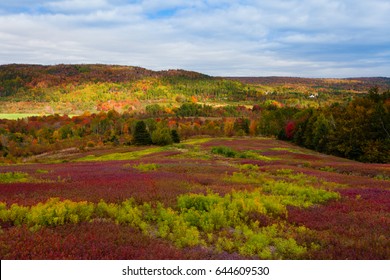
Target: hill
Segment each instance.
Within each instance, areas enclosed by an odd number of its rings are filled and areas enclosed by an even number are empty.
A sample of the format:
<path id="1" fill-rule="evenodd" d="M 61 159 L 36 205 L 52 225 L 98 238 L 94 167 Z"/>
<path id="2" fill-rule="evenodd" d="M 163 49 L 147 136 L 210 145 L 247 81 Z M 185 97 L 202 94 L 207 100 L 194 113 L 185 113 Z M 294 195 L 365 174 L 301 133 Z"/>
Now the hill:
<path id="1" fill-rule="evenodd" d="M 221 81 L 206 75 L 192 71 L 178 70 L 154 71 L 139 67 L 111 65 L 57 65 L 53 66 L 12 64 L 0 66 L 0 112 L 5 113 L 28 113 L 51 114 L 56 113 L 65 114 L 81 114 L 85 111 L 99 112 L 114 109 L 118 111 L 141 110 L 145 108 L 145 103 L 176 104 L 186 102 L 193 96 L 199 96 L 203 99 L 212 98 L 214 94 L 220 97 L 227 94 L 241 93 L 245 87 L 240 83 L 232 81 Z"/>
<path id="2" fill-rule="evenodd" d="M 321 88 L 332 89 L 336 91 L 345 90 L 360 92 L 366 92 L 375 85 L 382 88 L 390 88 L 390 78 L 384 77 L 370 77 L 348 78 L 337 79 L 333 78 L 310 78 L 290 77 L 286 77 L 270 76 L 268 77 L 226 77 L 224 78 L 234 80 L 249 84 L 255 84 L 273 86 L 284 86 L 305 85 L 314 89 L 317 88 Z"/>
<path id="3" fill-rule="evenodd" d="M 383 91 L 390 89 L 390 78 L 384 78 L 315 79 L 287 77 L 213 77 L 192 71 L 178 70 L 154 71 L 139 67 L 129 66 L 91 64 L 73 65 L 36 65 L 13 64 L 9 65 L 0 65 L 0 109 L 1 113 L 66 114 L 81 114 L 85 111 L 96 112 L 114 109 L 120 112 L 131 111 L 143 111 L 148 104 L 159 104 L 171 110 L 187 102 L 196 102 L 218 106 L 225 105 L 243 105 L 252 106 L 258 103 L 275 101 L 283 105 L 294 107 L 315 107 L 331 104 L 335 102 L 345 102 L 357 95 L 365 94 L 372 86 L 377 86 Z"/>
<path id="4" fill-rule="evenodd" d="M 134 81 L 146 78 L 158 78 L 174 76 L 192 78 L 206 78 L 207 76 L 199 73 L 181 70 L 154 71 L 139 67 L 113 65 L 91 64 L 76 65 L 65 64 L 49 66 L 39 65 L 14 64 L 8 65 L 0 65 L 0 79 L 1 83 L 0 96 L 8 96 L 16 94 L 20 88 L 24 88 L 31 89 L 35 87 L 53 87 L 70 84 L 97 83 L 125 83 L 130 81 Z"/>

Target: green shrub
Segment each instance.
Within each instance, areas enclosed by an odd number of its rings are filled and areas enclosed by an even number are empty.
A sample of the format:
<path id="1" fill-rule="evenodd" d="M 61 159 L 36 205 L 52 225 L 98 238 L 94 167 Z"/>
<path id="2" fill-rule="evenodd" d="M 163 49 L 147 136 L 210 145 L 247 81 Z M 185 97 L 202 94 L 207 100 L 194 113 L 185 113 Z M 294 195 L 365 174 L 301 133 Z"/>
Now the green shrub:
<path id="1" fill-rule="evenodd" d="M 292 238 L 278 238 L 274 240 L 274 245 L 276 249 L 275 255 L 276 253 L 277 258 L 290 259 L 298 259 L 302 258 L 307 251 L 307 248 L 303 246 L 298 245 L 296 241 Z"/>
<path id="2" fill-rule="evenodd" d="M 228 147 L 224 146 L 219 146 L 217 147 L 213 147 L 211 150 L 212 153 L 215 154 L 223 155 L 223 156 L 232 158 L 236 157 L 237 153 L 235 151 Z"/>
<path id="3" fill-rule="evenodd" d="M 226 237 L 218 237 L 218 238 L 215 245 L 216 249 L 221 252 L 221 251 L 225 251 L 229 253 L 232 253 L 237 250 L 237 247 L 236 247 L 234 242 L 230 239 Z"/>
<path id="4" fill-rule="evenodd" d="M 158 128 L 153 132 L 151 137 L 153 144 L 161 146 L 169 145 L 173 143 L 174 142 L 172 138 L 170 129 L 168 127 L 164 127 L 162 128 Z"/>
<path id="5" fill-rule="evenodd" d="M 246 184 L 262 184 L 265 182 L 265 178 L 263 174 L 256 172 L 245 172 L 247 173 L 239 172 L 233 172 L 233 174 L 229 176 L 224 176 L 224 181 L 233 183 Z"/>
<path id="6" fill-rule="evenodd" d="M 196 227 L 192 226 L 178 213 L 170 208 L 164 208 L 161 204 L 157 206 L 157 221 L 158 235 L 163 238 L 166 238 L 174 242 L 176 246 L 180 247 L 193 246 L 197 245 L 201 243 L 200 234 Z"/>
<path id="7" fill-rule="evenodd" d="M 0 202 L 0 221 L 7 222 L 9 221 L 9 212 L 7 208 L 7 204 L 2 202 Z"/>
<path id="8" fill-rule="evenodd" d="M 244 243 L 239 249 L 239 252 L 243 255 L 249 256 L 258 255 L 269 245 L 271 240 L 270 239 L 266 234 L 260 233 L 254 233 L 252 232 L 248 237 L 247 235 L 247 239 Z"/>
<path id="9" fill-rule="evenodd" d="M 138 208 L 133 199 L 128 199 L 130 200 L 123 201 L 118 210 L 115 218 L 118 223 L 131 225 L 131 226 L 140 228 L 143 224 L 142 217 L 142 211 Z"/>
<path id="10" fill-rule="evenodd" d="M 258 165 L 248 164 L 243 164 L 239 166 L 240 170 L 243 171 L 257 171 L 259 170 L 259 166 Z"/>
<path id="11" fill-rule="evenodd" d="M 95 147 L 95 142 L 93 141 L 88 141 L 86 145 L 88 148 L 92 148 Z"/>
<path id="12" fill-rule="evenodd" d="M 8 215 L 8 221 L 10 221 L 15 225 L 22 225 L 26 223 L 26 215 L 28 214 L 29 210 L 29 208 L 24 206 L 20 206 L 16 204 L 12 204 L 10 208 L 7 217 Z"/>
<path id="13" fill-rule="evenodd" d="M 257 152 L 251 151 L 245 151 L 243 152 L 238 154 L 238 156 L 239 158 L 252 159 L 265 161 L 269 161 L 273 160 L 272 158 L 258 154 Z"/>
<path id="14" fill-rule="evenodd" d="M 332 199 L 337 199 L 341 197 L 338 193 L 324 190 L 316 188 L 309 186 L 302 186 L 292 183 L 280 181 L 278 182 L 268 183 L 262 187 L 263 191 L 270 194 L 285 197 L 282 199 L 285 205 L 289 205 L 305 207 L 311 206 L 313 204 L 320 204 Z"/>
<path id="15" fill-rule="evenodd" d="M 42 169 L 38 169 L 37 168 L 36 173 L 43 174 L 47 174 L 50 172 L 48 170 Z"/>
<path id="16" fill-rule="evenodd" d="M 209 211 L 216 204 L 222 200 L 222 199 L 219 195 L 211 193 L 207 194 L 209 195 L 197 194 L 190 194 L 182 195 L 178 197 L 177 202 L 178 207 L 182 210 L 194 208 L 196 210 L 205 211 Z"/>
<path id="17" fill-rule="evenodd" d="M 143 164 L 141 163 L 137 165 L 133 165 L 132 167 L 140 171 L 144 172 L 157 170 L 159 167 L 159 165 L 154 163 L 147 164 Z"/>
<path id="18" fill-rule="evenodd" d="M 100 201 L 96 206 L 95 209 L 95 216 L 99 218 L 108 218 L 113 219 L 117 216 L 118 210 L 118 205 L 113 203 L 107 204 L 105 201 L 101 200 Z"/>
<path id="19" fill-rule="evenodd" d="M 0 173 L 0 183 L 11 183 L 24 182 L 28 182 L 30 178 L 29 179 L 29 174 L 22 172 L 8 172 L 4 173 Z"/>

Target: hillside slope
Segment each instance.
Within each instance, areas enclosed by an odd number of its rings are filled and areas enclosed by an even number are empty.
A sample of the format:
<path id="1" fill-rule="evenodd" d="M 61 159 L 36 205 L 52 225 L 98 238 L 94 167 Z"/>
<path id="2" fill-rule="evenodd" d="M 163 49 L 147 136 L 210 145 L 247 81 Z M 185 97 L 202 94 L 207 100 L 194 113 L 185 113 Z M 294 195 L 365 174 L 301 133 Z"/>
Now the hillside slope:
<path id="1" fill-rule="evenodd" d="M 39 65 L 11 64 L 9 65 L 0 65 L 0 113 L 5 114 L 25 113 L 30 114 L 81 114 L 86 111 L 93 112 L 106 111 L 114 109 L 120 112 L 138 111 L 144 111 L 148 106 L 156 104 L 169 111 L 174 110 L 184 103 L 188 102 L 206 104 L 214 106 L 237 105 L 251 107 L 256 104 L 266 103 L 298 108 L 317 107 L 332 104 L 336 102 L 343 103 L 350 101 L 357 95 L 365 94 L 374 86 L 378 86 L 382 92 L 390 89 L 390 78 L 319 79 L 284 77 L 213 77 L 192 71 L 178 70 L 154 71 L 139 67 L 129 66 L 91 64 L 75 65 Z"/>
<path id="2" fill-rule="evenodd" d="M 65 65 L 65 64 L 49 66 L 39 65 L 15 64 L 8 65 L 0 65 L 0 97 L 15 95 L 22 88 L 31 89 L 37 87 L 53 87 L 70 84 L 95 83 L 124 83 L 152 77 L 155 78 L 169 77 L 173 76 L 191 78 L 206 78 L 209 76 L 190 71 L 180 70 L 154 71 L 139 67 L 113 65 L 91 64 Z"/>

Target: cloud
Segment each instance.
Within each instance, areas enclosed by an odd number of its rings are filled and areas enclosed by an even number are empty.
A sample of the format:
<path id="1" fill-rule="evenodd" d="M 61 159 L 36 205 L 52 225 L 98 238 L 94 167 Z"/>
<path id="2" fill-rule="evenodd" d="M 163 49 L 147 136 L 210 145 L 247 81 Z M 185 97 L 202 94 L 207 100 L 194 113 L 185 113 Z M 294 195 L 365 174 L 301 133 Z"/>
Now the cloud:
<path id="1" fill-rule="evenodd" d="M 51 0 L 30 2 L 21 0 L 0 4 L 0 64 L 11 63 L 36 63 L 45 64 L 68 63 L 103 63 L 133 65 L 154 69 L 179 68 L 198 71 L 213 75 L 274 75 L 330 77 L 356 76 L 390 76 L 390 56 L 388 49 L 390 42 L 389 20 L 390 2 L 383 0 L 361 1 L 318 0 L 236 1 L 198 0 L 189 1 L 175 0 L 158 1 L 154 0 Z"/>
<path id="2" fill-rule="evenodd" d="M 81 1 L 77 0 L 63 0 L 65 1 L 60 1 L 48 2 L 45 6 L 50 10 L 51 10 L 55 12 L 81 12 L 107 8 L 110 6 L 106 0 L 85 0 Z"/>

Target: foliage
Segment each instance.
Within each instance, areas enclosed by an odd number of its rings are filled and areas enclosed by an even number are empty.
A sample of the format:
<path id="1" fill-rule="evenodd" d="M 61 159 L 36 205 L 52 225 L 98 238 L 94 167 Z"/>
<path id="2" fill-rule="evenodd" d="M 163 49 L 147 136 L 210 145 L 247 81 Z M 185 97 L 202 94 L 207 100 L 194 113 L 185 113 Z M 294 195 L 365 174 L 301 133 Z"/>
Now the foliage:
<path id="1" fill-rule="evenodd" d="M 276 136 L 283 140 L 291 140 L 297 144 L 318 151 L 361 161 L 385 163 L 389 161 L 390 142 L 389 135 L 390 112 L 387 91 L 380 93 L 373 90 L 367 96 L 356 98 L 345 104 L 335 104 L 317 109 L 289 107 L 265 108 L 253 111 L 243 106 L 225 106 L 215 107 L 193 103 L 184 104 L 176 110 L 177 116 L 186 115 L 180 118 L 167 113 L 151 113 L 150 108 L 146 115 L 141 113 L 134 114 L 126 113 L 120 114 L 114 110 L 97 114 L 86 113 L 80 116 L 56 115 L 30 117 L 16 120 L 0 120 L 0 152 L 3 162 L 16 162 L 28 157 L 73 147 L 92 148 L 96 146 L 142 145 L 168 145 L 190 137 L 203 135 L 216 136 L 233 136 L 258 135 Z M 229 157 L 238 157 L 251 159 L 270 160 L 265 157 L 261 158 L 252 151 L 240 152 L 233 156 L 231 151 Z M 148 114 L 153 116 L 157 119 L 144 119 Z"/>
<path id="2" fill-rule="evenodd" d="M 321 154 L 297 147 L 290 143 L 268 138 L 195 138 L 170 147 L 97 147 L 91 150 L 53 154 L 58 160 L 69 159 L 67 163 L 0 165 L 1 173 L 25 173 L 38 178 L 25 182 L 1 183 L 0 204 L 0 255 L 2 259 L 57 258 L 136 258 L 163 258 L 238 259 L 388 259 L 389 211 L 389 173 L 386 165 L 359 163 Z M 227 147 L 236 153 L 236 158 L 216 157 L 210 152 L 214 147 Z M 256 159 L 256 155 L 274 159 L 270 161 Z M 74 162 L 72 158 L 82 158 L 81 162 Z M 128 160 L 121 163 L 115 159 Z"/>
<path id="3" fill-rule="evenodd" d="M 180 143 L 180 137 L 177 131 L 178 130 L 173 129 L 172 131 L 171 129 L 171 136 L 173 143 Z"/>
<path id="4" fill-rule="evenodd" d="M 220 146 L 216 147 L 212 147 L 211 151 L 213 154 L 217 154 L 222 155 L 226 157 L 233 158 L 252 159 L 262 160 L 265 161 L 269 161 L 273 160 L 272 158 L 265 156 L 259 154 L 254 151 L 250 151 L 250 150 L 242 152 L 239 152 L 235 151 L 229 147 L 223 146 Z"/>
<path id="5" fill-rule="evenodd" d="M 25 182 L 29 181 L 30 177 L 29 179 L 30 175 L 24 172 L 7 172 L 5 173 L 0 173 L 0 183 L 12 183 L 21 182 Z"/>
<path id="6" fill-rule="evenodd" d="M 152 142 L 151 136 L 150 135 L 146 128 L 145 122 L 143 121 L 138 121 L 136 124 L 134 134 L 133 136 L 134 142 L 137 145 L 150 145 Z"/>
<path id="7" fill-rule="evenodd" d="M 213 147 L 211 150 L 212 153 L 222 155 L 228 157 L 236 157 L 237 153 L 230 148 L 225 146 L 221 146 L 217 147 Z"/>
<path id="8" fill-rule="evenodd" d="M 153 144 L 162 146 L 169 145 L 173 143 L 173 138 L 172 140 L 171 132 L 169 128 L 164 126 L 159 126 L 152 134 L 152 140 Z"/>
<path id="9" fill-rule="evenodd" d="M 390 162 L 390 138 L 388 123 L 390 123 L 390 109 L 389 104 L 385 102 L 390 96 L 390 92 L 388 91 L 381 94 L 376 90 L 372 89 L 367 97 L 355 99 L 345 105 L 334 105 L 329 107 L 325 107 L 315 112 L 311 111 L 306 112 L 306 116 L 302 118 L 302 112 L 297 117 L 297 128 L 293 137 L 294 141 L 298 144 L 314 149 L 318 151 L 343 156 L 351 159 L 369 162 L 379 162 L 383 163 Z"/>
<path id="10" fill-rule="evenodd" d="M 102 155 L 89 155 L 75 160 L 76 162 L 91 161 L 102 161 L 123 160 L 130 160 L 137 159 L 143 156 L 151 154 L 158 152 L 164 151 L 166 149 L 163 147 L 152 147 L 154 148 L 149 148 L 140 150 L 136 150 L 131 152 L 113 153 L 110 153 Z"/>
<path id="11" fill-rule="evenodd" d="M 283 223 L 266 227 L 260 226 L 259 221 L 250 222 L 249 217 L 255 214 L 276 217 L 287 216 L 287 205 L 306 207 L 315 203 L 322 203 L 339 197 L 333 193 L 308 187 L 296 186 L 281 182 L 269 183 L 267 187 L 259 188 L 252 191 L 234 191 L 223 196 L 211 192 L 206 195 L 202 194 L 186 194 L 178 196 L 175 210 L 158 203 L 156 207 L 152 207 L 150 203 L 137 204 L 134 199 L 128 199 L 118 204 L 107 203 L 102 200 L 96 204 L 84 201 L 76 202 L 51 198 L 46 202 L 29 207 L 12 204 L 8 209 L 5 203 L 0 204 L 0 217 L 2 222 L 9 222 L 15 225 L 26 225 L 35 231 L 43 227 L 59 226 L 68 223 L 76 224 L 94 219 L 104 219 L 112 220 L 120 224 L 125 224 L 140 229 L 145 235 L 151 235 L 155 227 L 158 236 L 171 241 L 178 247 L 191 247 L 201 244 L 213 246 L 214 235 L 216 239 L 216 248 L 239 252 L 245 256 L 257 255 L 262 258 L 299 258 L 306 253 L 306 247 L 300 245 L 291 237 L 285 238 Z M 227 228 L 234 229 L 233 237 L 222 237 Z M 271 246 L 277 248 L 271 253 Z M 206 240 L 201 237 L 205 235 L 209 236 Z M 244 166 L 247 171 L 248 166 Z M 220 242 L 224 241 L 225 245 Z"/>
<path id="12" fill-rule="evenodd" d="M 147 171 L 153 171 L 158 169 L 159 167 L 159 165 L 154 163 L 144 164 L 141 163 L 137 165 L 133 165 L 132 167 L 140 171 L 146 172 Z"/>

